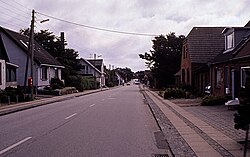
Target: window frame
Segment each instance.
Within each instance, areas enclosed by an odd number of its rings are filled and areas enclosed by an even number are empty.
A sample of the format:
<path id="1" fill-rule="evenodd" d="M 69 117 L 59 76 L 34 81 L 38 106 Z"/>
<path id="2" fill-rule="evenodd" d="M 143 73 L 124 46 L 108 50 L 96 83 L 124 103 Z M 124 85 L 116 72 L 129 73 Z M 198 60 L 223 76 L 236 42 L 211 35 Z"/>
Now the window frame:
<path id="1" fill-rule="evenodd" d="M 216 88 L 220 88 L 222 84 L 222 68 L 220 67 L 216 67 L 215 70 L 215 79 L 214 83 L 215 81 L 215 86 Z"/>
<path id="2" fill-rule="evenodd" d="M 226 35 L 226 39 L 224 40 L 226 40 L 225 49 L 228 50 L 234 48 L 234 33 L 229 33 L 231 34 Z"/>
<path id="3" fill-rule="evenodd" d="M 42 66 L 41 69 L 41 80 L 45 81 L 48 80 L 48 67 L 44 66 Z M 45 70 L 45 71 L 44 72 L 44 70 Z"/>
<path id="4" fill-rule="evenodd" d="M 241 67 L 241 75 L 240 73 L 241 79 L 241 87 L 244 88 L 245 88 L 246 79 L 247 77 L 246 78 L 246 74 L 243 73 L 243 70 L 248 69 L 249 72 L 250 70 L 250 66 L 244 66 L 246 67 Z"/>
<path id="5" fill-rule="evenodd" d="M 17 80 L 17 68 L 16 67 L 8 66 L 7 64 L 6 69 L 6 82 L 16 82 Z"/>

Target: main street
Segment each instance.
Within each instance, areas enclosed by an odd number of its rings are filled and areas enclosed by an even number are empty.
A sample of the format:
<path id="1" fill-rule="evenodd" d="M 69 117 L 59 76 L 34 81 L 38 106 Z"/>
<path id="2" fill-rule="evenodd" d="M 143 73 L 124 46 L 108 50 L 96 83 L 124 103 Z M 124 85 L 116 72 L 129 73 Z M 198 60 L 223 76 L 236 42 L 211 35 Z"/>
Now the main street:
<path id="1" fill-rule="evenodd" d="M 165 144 L 161 142 L 162 138 L 159 129 L 147 104 L 144 103 L 144 99 L 137 85 L 132 85 L 101 92 L 43 106 L 14 113 L 0 117 L 0 156 L 17 157 L 35 157 L 33 156 L 46 157 L 50 156 L 57 157 L 64 156 L 81 157 L 85 156 L 112 157 L 112 156 L 127 157 L 139 156 L 146 157 L 151 157 L 155 154 L 166 154 L 167 150 Z"/>

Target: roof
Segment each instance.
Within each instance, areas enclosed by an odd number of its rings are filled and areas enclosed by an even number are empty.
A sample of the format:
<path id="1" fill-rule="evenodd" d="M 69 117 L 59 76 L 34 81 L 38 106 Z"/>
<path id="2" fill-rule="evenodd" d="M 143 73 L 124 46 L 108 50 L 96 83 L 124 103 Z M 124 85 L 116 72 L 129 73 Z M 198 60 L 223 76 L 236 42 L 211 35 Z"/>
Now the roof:
<path id="1" fill-rule="evenodd" d="M 103 62 L 103 59 L 88 59 L 88 63 L 89 61 L 92 65 L 97 66 L 102 66 Z"/>
<path id="2" fill-rule="evenodd" d="M 101 71 L 98 69 L 92 64 L 87 60 L 83 58 L 78 59 L 81 60 L 88 64 L 90 66 L 94 69 L 99 73 L 101 74 Z"/>
<path id="3" fill-rule="evenodd" d="M 9 61 L 9 58 L 8 57 L 5 49 L 4 46 L 1 36 L 0 37 L 0 59 L 2 59 L 8 61 Z"/>
<path id="4" fill-rule="evenodd" d="M 250 27 L 250 19 L 248 22 L 244 27 Z"/>
<path id="5" fill-rule="evenodd" d="M 35 41 L 34 42 L 35 46 L 34 51 L 34 60 L 41 65 L 41 64 L 53 66 L 59 66 L 63 67 L 61 63 L 57 61 L 54 57 Z M 29 37 L 26 36 L 8 29 L 1 27 L 0 28 L 8 37 L 9 37 L 21 48 L 27 53 L 28 53 L 28 49 Z"/>
<path id="6" fill-rule="evenodd" d="M 222 32 L 224 29 L 224 27 L 194 27 L 190 32 L 187 37 L 186 40 L 188 48 L 188 52 L 190 56 L 190 59 L 192 63 L 204 63 L 211 62 L 214 58 L 216 56 L 221 52 L 223 51 L 224 47 L 224 34 L 223 36 Z"/>
<path id="7" fill-rule="evenodd" d="M 227 62 L 233 60 L 239 59 L 241 58 L 250 57 L 250 31 L 249 31 L 240 42 L 240 43 L 235 46 L 231 51 L 223 52 L 222 52 L 216 56 L 212 63 L 213 64 L 221 63 L 223 62 Z"/>

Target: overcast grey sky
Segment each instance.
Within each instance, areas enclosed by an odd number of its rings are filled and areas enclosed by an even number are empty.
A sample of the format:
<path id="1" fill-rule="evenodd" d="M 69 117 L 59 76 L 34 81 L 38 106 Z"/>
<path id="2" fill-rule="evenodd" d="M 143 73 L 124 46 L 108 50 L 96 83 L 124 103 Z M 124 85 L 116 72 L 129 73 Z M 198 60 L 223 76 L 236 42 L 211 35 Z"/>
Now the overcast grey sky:
<path id="1" fill-rule="evenodd" d="M 166 34 L 170 32 L 174 32 L 178 35 L 187 35 L 193 26 L 244 26 L 250 19 L 250 13 L 249 8 L 250 4 L 250 0 L 214 0 L 210 1 L 206 0 L 119 0 L 58 0 L 54 1 L 48 0 L 36 0 L 32 1 L 28 0 L 0 0 L 0 26 L 2 26 L 17 31 L 21 28 L 25 28 L 29 27 L 31 18 L 31 10 L 34 9 L 38 12 L 58 18 L 80 24 L 100 28 L 118 31 L 137 33 L 142 33 L 155 35 Z M 97 30 L 70 24 L 50 18 L 50 21 L 45 23 L 39 23 L 39 20 L 48 19 L 41 14 L 36 14 L 36 31 L 43 29 L 48 29 L 58 36 L 62 30 L 65 32 L 68 47 L 77 50 L 82 58 L 90 58 L 91 54 L 102 55 L 106 66 L 112 65 L 116 67 L 128 67 L 135 71 L 146 69 L 144 61 L 138 57 L 139 53 L 147 52 L 151 49 L 153 36 L 146 36 L 119 34 Z"/>

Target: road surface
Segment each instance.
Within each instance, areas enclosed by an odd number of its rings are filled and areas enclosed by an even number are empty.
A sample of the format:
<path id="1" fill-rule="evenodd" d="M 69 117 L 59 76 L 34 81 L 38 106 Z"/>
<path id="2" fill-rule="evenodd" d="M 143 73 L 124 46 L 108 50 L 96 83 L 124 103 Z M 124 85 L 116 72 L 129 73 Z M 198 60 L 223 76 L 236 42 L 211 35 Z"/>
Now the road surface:
<path id="1" fill-rule="evenodd" d="M 144 102 L 143 96 L 139 91 L 138 86 L 132 85 L 101 92 L 47 105 L 14 113 L 6 115 L 0 117 L 0 156 L 17 157 L 60 157 L 64 156 L 71 157 L 122 157 L 132 157 L 136 156 L 147 157 L 151 157 L 155 154 L 166 154 L 167 149 L 159 149 L 162 145 L 157 141 L 161 141 L 159 134 L 159 129 L 148 107 Z"/>

